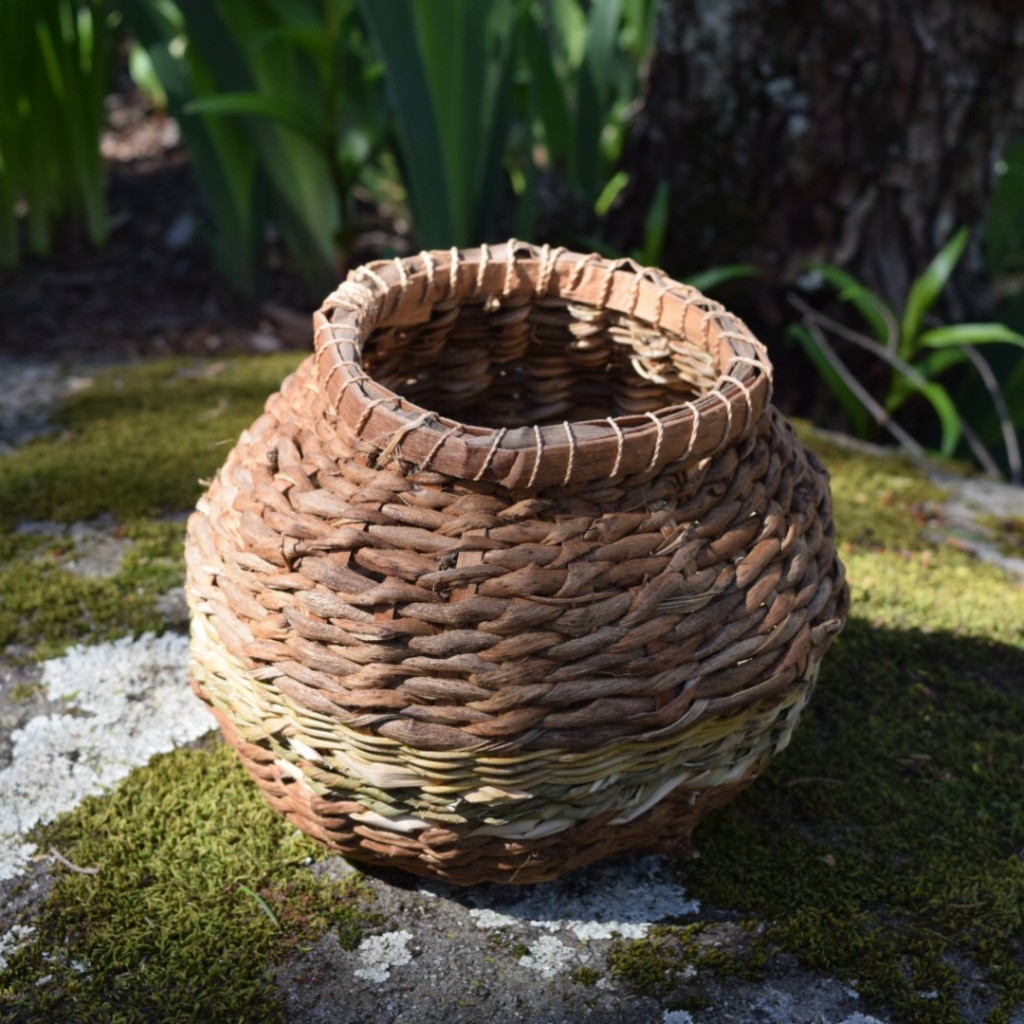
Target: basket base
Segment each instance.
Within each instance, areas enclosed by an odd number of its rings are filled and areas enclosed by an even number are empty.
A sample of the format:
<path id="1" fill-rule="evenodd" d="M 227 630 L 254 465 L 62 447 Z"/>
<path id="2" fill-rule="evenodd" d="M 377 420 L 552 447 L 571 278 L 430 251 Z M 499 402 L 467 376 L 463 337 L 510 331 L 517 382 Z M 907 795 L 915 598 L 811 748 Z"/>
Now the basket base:
<path id="1" fill-rule="evenodd" d="M 462 886 L 484 883 L 532 884 L 551 880 L 596 861 L 628 853 L 657 853 L 679 857 L 696 857 L 691 834 L 705 816 L 732 801 L 765 769 L 769 759 L 751 762 L 741 779 L 701 791 L 676 788 L 645 813 L 626 823 L 612 824 L 614 813 L 604 813 L 551 836 L 523 841 L 471 834 L 471 827 L 448 826 L 400 833 L 363 824 L 351 816 L 365 810 L 359 802 L 317 796 L 281 767 L 271 750 L 240 738 L 230 716 L 211 706 L 227 742 L 233 746 L 272 807 L 300 829 L 326 847 L 356 861 L 392 868 Z M 193 681 L 194 690 L 203 698 L 203 689 Z"/>

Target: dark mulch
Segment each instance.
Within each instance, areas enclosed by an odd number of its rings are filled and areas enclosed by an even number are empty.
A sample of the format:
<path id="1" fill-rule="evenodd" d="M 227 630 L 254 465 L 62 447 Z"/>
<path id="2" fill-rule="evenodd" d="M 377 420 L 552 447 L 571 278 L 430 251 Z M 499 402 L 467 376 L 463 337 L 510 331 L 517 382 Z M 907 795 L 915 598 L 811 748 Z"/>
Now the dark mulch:
<path id="1" fill-rule="evenodd" d="M 92 248 L 77 225 L 66 225 L 50 259 L 28 259 L 21 267 L 0 274 L 0 354 L 49 358 L 128 358 L 186 353 L 202 354 L 265 349 L 279 345 L 304 346 L 310 344 L 309 315 L 317 303 L 294 277 L 283 270 L 272 271 L 256 307 L 234 295 L 215 269 L 203 238 L 207 218 L 174 120 L 151 111 L 139 93 L 128 90 L 109 98 L 109 127 L 102 142 L 109 169 L 108 193 L 113 231 L 109 243 L 100 249 Z"/>

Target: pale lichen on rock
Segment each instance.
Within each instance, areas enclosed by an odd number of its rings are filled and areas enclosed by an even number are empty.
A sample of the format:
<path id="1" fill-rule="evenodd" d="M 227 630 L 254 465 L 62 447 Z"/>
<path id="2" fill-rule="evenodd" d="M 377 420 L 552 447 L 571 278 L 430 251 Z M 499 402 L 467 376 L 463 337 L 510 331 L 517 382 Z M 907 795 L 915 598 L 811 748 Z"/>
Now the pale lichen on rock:
<path id="1" fill-rule="evenodd" d="M 354 976 L 371 982 L 382 983 L 388 980 L 392 969 L 410 963 L 412 959 L 412 954 L 408 947 L 413 938 L 410 932 L 402 930 L 367 937 L 362 940 L 354 954 L 360 965 L 353 970 Z"/>
<path id="2" fill-rule="evenodd" d="M 35 716 L 13 734 L 12 762 L 0 771 L 0 880 L 14 877 L 22 872 L 36 848 L 25 836 L 34 827 L 76 807 L 86 796 L 103 792 L 153 756 L 200 737 L 212 727 L 209 715 L 184 684 L 188 639 L 175 634 L 145 635 L 136 640 L 126 638 L 90 647 L 80 646 L 43 664 L 42 682 L 51 701 L 67 701 L 67 712 Z"/>

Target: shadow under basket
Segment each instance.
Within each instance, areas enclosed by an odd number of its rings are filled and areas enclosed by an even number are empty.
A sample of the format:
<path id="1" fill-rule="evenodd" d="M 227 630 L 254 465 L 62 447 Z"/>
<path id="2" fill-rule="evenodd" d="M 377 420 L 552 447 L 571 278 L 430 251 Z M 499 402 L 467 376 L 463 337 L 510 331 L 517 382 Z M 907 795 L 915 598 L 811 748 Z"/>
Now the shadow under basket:
<path id="1" fill-rule="evenodd" d="M 187 545 L 193 683 L 273 806 L 307 833 L 347 856 L 460 883 L 545 881 L 592 861 L 632 850 L 687 854 L 694 825 L 752 781 L 787 742 L 812 691 L 821 659 L 847 614 L 848 593 L 836 551 L 826 472 L 770 403 L 772 370 L 763 347 L 737 318 L 695 290 L 633 263 L 512 242 L 368 264 L 352 273 L 315 315 L 315 350 L 242 436 L 190 520 Z"/>

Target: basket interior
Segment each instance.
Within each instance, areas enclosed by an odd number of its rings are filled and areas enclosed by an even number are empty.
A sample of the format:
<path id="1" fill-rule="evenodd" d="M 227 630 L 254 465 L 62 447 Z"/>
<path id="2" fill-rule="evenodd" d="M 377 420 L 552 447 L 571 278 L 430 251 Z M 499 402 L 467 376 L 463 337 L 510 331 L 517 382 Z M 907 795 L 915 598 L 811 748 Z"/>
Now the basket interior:
<path id="1" fill-rule="evenodd" d="M 364 367 L 380 384 L 421 407 L 468 424 L 494 428 L 588 420 L 642 414 L 693 400 L 714 389 L 720 370 L 711 354 L 703 347 L 675 333 L 612 310 L 577 304 L 561 296 L 450 301 L 433 307 L 428 321 L 411 327 L 380 326 L 366 339 L 361 353 Z"/>

